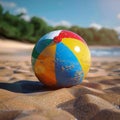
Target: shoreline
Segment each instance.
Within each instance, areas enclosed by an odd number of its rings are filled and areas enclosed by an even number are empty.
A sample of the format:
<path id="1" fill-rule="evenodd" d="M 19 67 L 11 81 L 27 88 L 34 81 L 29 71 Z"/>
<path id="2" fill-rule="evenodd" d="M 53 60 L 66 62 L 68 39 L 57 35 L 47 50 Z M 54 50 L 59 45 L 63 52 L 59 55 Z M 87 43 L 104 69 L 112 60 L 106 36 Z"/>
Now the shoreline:
<path id="1" fill-rule="evenodd" d="M 25 43 L 24 43 L 17 41 L 5 39 L 0 39 L 0 54 L 1 58 L 0 56 L 0 61 L 6 61 L 4 60 L 8 61 L 6 60 L 13 61 L 30 61 L 31 59 L 32 50 L 33 50 L 35 44 Z M 97 61 L 102 61 L 111 62 L 120 61 L 120 56 L 116 57 L 92 57 L 92 62 Z M 116 47 L 120 48 L 120 46 L 87 46 L 91 49 L 97 48 L 98 49 L 108 49 L 114 47 Z"/>

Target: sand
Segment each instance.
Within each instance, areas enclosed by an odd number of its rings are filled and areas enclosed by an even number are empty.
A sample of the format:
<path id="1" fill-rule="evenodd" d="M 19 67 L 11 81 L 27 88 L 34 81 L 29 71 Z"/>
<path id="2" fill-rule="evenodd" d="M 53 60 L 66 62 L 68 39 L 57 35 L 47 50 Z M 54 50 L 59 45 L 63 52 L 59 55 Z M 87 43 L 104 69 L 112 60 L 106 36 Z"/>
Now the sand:
<path id="1" fill-rule="evenodd" d="M 97 57 L 92 58 L 92 62 L 90 70 L 86 78 L 84 79 L 82 84 L 68 88 L 63 88 L 55 90 L 51 90 L 45 87 L 38 81 L 33 72 L 31 66 L 31 57 L 30 59 L 32 48 L 33 50 L 34 45 L 30 44 L 16 42 L 8 40 L 0 40 L 0 120 L 120 120 L 120 58 L 95 58 Z"/>

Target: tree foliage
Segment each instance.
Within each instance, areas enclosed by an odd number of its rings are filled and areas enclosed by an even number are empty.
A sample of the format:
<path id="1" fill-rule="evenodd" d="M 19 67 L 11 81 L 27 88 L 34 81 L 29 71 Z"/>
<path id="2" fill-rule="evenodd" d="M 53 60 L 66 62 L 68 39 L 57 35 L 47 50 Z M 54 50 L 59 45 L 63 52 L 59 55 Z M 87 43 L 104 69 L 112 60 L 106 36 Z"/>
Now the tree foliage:
<path id="1" fill-rule="evenodd" d="M 15 39 L 21 41 L 33 42 L 34 43 L 38 41 L 43 35 L 51 31 L 56 30 L 60 30 L 64 29 L 65 30 L 69 30 L 74 32 L 81 36 L 88 44 L 93 45 L 120 45 L 120 40 L 118 39 L 118 35 L 115 31 L 111 29 L 103 28 L 99 30 L 92 28 L 84 28 L 77 26 L 73 26 L 69 27 L 65 26 L 56 26 L 54 27 L 49 25 L 41 18 L 36 17 L 32 17 L 30 21 L 26 21 L 21 17 L 25 14 L 21 13 L 17 15 L 10 14 L 9 11 L 2 12 L 4 11 L 1 5 L 0 7 L 0 36 L 3 36 L 11 39 Z"/>

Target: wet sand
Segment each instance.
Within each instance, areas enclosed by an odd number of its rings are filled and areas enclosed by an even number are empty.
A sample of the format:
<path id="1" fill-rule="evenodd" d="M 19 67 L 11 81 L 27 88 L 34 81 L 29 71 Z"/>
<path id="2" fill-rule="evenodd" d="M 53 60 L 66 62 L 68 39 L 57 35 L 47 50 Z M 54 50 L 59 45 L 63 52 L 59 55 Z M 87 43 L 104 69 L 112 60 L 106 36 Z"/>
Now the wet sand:
<path id="1" fill-rule="evenodd" d="M 31 61 L 30 54 L 31 56 L 31 51 L 34 45 L 28 44 L 19 43 L 19 42 L 0 40 L 0 120 L 14 120 L 12 119 L 19 120 L 57 120 L 120 120 L 120 57 L 114 58 L 106 57 L 102 58 L 100 57 L 96 57 L 92 58 L 91 68 L 87 76 L 82 84 L 68 88 L 63 88 L 55 90 L 51 90 L 45 87 L 38 81 L 33 72 L 31 66 Z"/>

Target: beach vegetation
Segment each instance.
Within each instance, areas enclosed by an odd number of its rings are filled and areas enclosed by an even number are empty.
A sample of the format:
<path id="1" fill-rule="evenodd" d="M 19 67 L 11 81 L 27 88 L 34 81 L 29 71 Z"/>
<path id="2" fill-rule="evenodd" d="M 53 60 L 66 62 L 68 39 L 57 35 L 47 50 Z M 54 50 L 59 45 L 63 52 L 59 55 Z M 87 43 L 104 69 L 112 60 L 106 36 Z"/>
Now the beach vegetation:
<path id="1" fill-rule="evenodd" d="M 87 44 L 92 45 L 120 45 L 119 35 L 118 34 L 115 30 L 106 28 L 102 28 L 98 30 L 99 29 L 91 28 L 85 28 L 78 26 L 75 25 L 70 27 L 61 25 L 57 26 L 53 26 L 48 24 L 45 20 L 39 17 L 34 16 L 28 21 L 27 21 L 21 17 L 25 14 L 21 13 L 16 15 L 11 14 L 9 11 L 4 11 L 2 6 L 0 4 L 0 36 L 3 37 L 20 41 L 26 42 L 35 43 L 45 34 L 51 31 L 56 30 L 69 30 L 74 32 L 81 36 L 87 43 Z"/>

